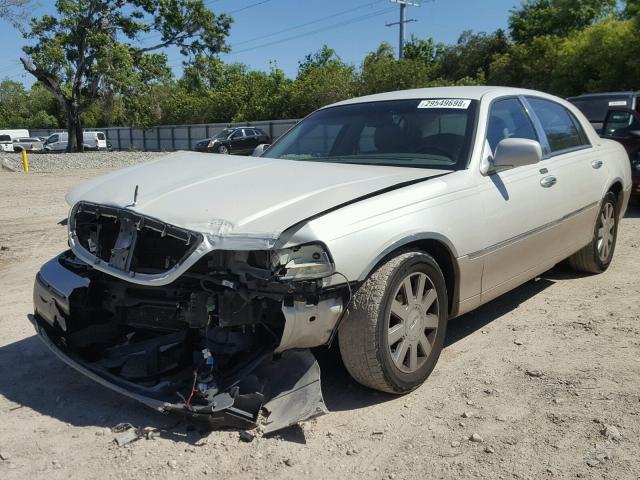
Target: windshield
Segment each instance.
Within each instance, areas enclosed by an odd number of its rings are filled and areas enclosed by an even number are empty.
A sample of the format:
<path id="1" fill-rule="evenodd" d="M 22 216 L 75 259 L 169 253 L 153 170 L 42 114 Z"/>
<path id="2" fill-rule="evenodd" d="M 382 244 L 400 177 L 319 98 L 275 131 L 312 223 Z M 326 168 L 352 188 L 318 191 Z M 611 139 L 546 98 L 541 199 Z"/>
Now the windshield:
<path id="1" fill-rule="evenodd" d="M 215 139 L 225 139 L 234 131 L 231 129 L 224 129 L 213 137 Z"/>
<path id="2" fill-rule="evenodd" d="M 292 160 L 443 169 L 461 169 L 466 167 L 474 128 L 477 101 L 462 99 L 413 99 L 355 104 L 327 108 L 314 113 L 301 122 L 265 152 L 265 157 Z"/>

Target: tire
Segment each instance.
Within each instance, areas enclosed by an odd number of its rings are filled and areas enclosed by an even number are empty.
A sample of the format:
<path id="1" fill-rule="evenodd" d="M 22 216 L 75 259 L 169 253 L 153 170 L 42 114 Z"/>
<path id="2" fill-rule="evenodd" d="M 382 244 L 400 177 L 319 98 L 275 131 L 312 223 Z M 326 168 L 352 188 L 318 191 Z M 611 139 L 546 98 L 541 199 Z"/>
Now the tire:
<path id="1" fill-rule="evenodd" d="M 612 192 L 608 192 L 603 199 L 596 221 L 593 237 L 590 243 L 568 258 L 568 263 L 572 269 L 579 272 L 598 274 L 604 272 L 609 266 L 612 260 L 615 248 L 617 238 L 618 220 L 618 213 L 616 197 Z"/>
<path id="2" fill-rule="evenodd" d="M 230 151 L 228 147 L 224 145 L 220 145 L 217 150 L 217 153 L 222 154 L 229 154 L 230 152 Z"/>
<path id="3" fill-rule="evenodd" d="M 339 330 L 338 339 L 342 359 L 351 376 L 362 385 L 385 392 L 399 394 L 410 392 L 422 384 L 433 370 L 443 347 L 448 316 L 447 291 L 443 274 L 435 260 L 428 254 L 417 251 L 408 251 L 391 258 L 378 268 L 362 285 L 355 294 L 346 319 Z M 415 301 L 421 278 L 425 278 L 421 305 Z M 429 353 L 424 347 L 423 337 L 429 342 Z M 407 287 L 412 289 L 412 302 L 406 292 Z M 396 311 L 401 311 L 403 317 L 396 315 Z M 410 287 L 404 282 L 409 279 Z M 406 343 L 406 352 L 402 353 Z"/>

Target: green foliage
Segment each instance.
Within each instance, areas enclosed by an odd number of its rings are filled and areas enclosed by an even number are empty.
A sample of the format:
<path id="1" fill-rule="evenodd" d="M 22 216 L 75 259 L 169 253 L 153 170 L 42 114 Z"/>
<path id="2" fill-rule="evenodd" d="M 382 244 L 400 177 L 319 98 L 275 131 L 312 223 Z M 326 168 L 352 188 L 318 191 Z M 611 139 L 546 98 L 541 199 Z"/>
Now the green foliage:
<path id="1" fill-rule="evenodd" d="M 490 77 L 490 66 L 495 58 L 508 52 L 511 46 L 503 30 L 499 30 L 490 34 L 482 32 L 477 34 L 470 31 L 463 32 L 455 45 L 446 46 L 441 55 L 441 75 L 445 78 L 454 80 L 477 77 L 481 74 L 484 78 Z"/>
<path id="2" fill-rule="evenodd" d="M 120 1 L 83 1 L 59 0 L 57 6 L 65 13 L 58 18 L 45 17 L 33 22 L 30 36 L 36 42 L 26 50 L 35 64 L 60 84 L 58 91 L 47 84 L 48 76 L 27 91 L 18 83 L 7 81 L 0 83 L 0 125 L 7 127 L 64 127 L 74 101 L 80 106 L 79 123 L 89 126 L 175 124 L 225 122 L 301 117 L 322 106 L 355 96 L 405 89 L 449 85 L 494 84 L 538 89 L 563 96 L 607 90 L 640 89 L 640 29 L 639 21 L 640 0 L 628 0 L 614 12 L 615 0 L 526 0 L 518 10 L 512 12 L 510 21 L 512 40 L 501 30 L 491 33 L 464 32 L 454 45 L 441 45 L 428 38 L 412 37 L 405 47 L 402 61 L 396 60 L 393 47 L 383 42 L 357 66 L 345 63 L 327 44 L 299 61 L 296 78 L 290 78 L 274 63 L 268 71 L 255 71 L 240 63 L 225 63 L 215 52 L 223 50 L 229 19 L 202 13 L 199 0 L 136 0 L 125 9 Z M 123 33 L 111 34 L 109 28 L 95 27 L 80 44 L 81 19 L 92 22 L 95 16 L 88 15 L 83 7 L 108 4 L 114 7 L 109 17 Z M 190 55 L 180 79 L 173 79 L 161 49 L 153 49 L 164 42 L 173 42 Z M 134 40 L 138 33 L 150 34 L 154 29 L 158 43 L 143 49 Z M 199 11 L 213 23 L 206 34 L 193 17 Z M 76 90 L 77 73 L 88 64 Z M 89 59 L 82 62 L 81 45 Z"/>
<path id="3" fill-rule="evenodd" d="M 43 128 L 58 127 L 61 116 L 59 106 L 52 95 L 39 84 L 35 84 L 28 92 L 21 83 L 5 80 L 0 83 L 0 128 Z"/>
<path id="4" fill-rule="evenodd" d="M 231 19 L 224 15 L 217 16 L 205 7 L 203 0 L 135 0 L 127 2 L 120 0 L 56 0 L 56 16 L 48 15 L 31 19 L 30 30 L 24 35 L 31 43 L 23 49 L 27 57 L 21 60 L 25 68 L 50 91 L 65 109 L 70 137 L 69 146 L 82 149 L 82 142 L 74 141 L 81 136 L 81 118 L 94 119 L 88 109 L 96 100 L 109 94 L 120 94 L 123 111 L 138 124 L 145 125 L 154 120 L 155 108 L 151 95 L 156 86 L 170 81 L 171 75 L 165 54 L 156 52 L 169 46 L 177 47 L 183 55 L 215 55 L 225 49 L 224 40 L 228 33 Z M 140 46 L 140 36 L 146 37 L 145 46 Z"/>
<path id="5" fill-rule="evenodd" d="M 519 8 L 511 11 L 509 22 L 511 36 L 516 43 L 528 43 L 536 37 L 552 35 L 557 36 L 565 36 L 575 31 L 586 28 L 605 16 L 614 12 L 617 4 L 616 0 L 525 0 Z"/>

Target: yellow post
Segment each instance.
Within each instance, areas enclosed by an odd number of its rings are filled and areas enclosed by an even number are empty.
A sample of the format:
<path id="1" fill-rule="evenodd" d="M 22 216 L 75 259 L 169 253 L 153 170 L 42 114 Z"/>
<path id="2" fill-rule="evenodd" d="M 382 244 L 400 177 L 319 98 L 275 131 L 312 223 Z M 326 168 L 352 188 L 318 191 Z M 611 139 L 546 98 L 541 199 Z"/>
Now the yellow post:
<path id="1" fill-rule="evenodd" d="M 27 154 L 26 150 L 23 149 L 21 153 L 22 155 L 23 168 L 25 173 L 28 173 L 29 171 L 29 167 Z"/>

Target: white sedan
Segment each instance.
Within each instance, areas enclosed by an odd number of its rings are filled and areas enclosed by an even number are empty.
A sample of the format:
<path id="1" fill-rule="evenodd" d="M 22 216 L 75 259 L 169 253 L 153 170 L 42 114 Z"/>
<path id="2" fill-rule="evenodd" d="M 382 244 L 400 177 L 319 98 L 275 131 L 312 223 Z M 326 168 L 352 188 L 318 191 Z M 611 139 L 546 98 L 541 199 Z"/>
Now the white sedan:
<path id="1" fill-rule="evenodd" d="M 253 426 L 263 406 L 271 430 L 323 413 L 318 367 L 308 349 L 337 340 L 348 372 L 361 384 L 386 392 L 405 393 L 419 386 L 433 370 L 442 348 L 448 320 L 471 310 L 537 276 L 564 259 L 578 272 L 601 273 L 613 259 L 618 222 L 626 210 L 631 188 L 630 163 L 621 145 L 600 138 L 579 110 L 564 100 L 536 91 L 494 87 L 451 87 L 393 92 L 349 100 L 317 110 L 256 157 L 232 157 L 181 152 L 93 180 L 68 193 L 70 250 L 43 265 L 35 284 L 33 324 L 47 345 L 62 359 L 99 382 L 159 410 L 183 413 L 214 425 Z"/>

